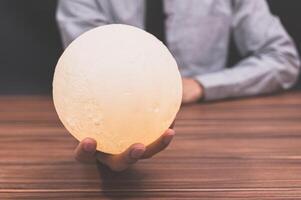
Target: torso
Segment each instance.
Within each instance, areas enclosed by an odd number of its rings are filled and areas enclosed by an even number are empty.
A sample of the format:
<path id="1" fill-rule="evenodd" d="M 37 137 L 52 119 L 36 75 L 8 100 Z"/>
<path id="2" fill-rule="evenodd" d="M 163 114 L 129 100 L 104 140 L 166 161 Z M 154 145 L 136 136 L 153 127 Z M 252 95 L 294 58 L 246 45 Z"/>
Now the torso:
<path id="1" fill-rule="evenodd" d="M 167 17 L 165 21 L 167 42 L 168 47 L 176 59 L 178 63 L 181 72 L 183 76 L 192 76 L 217 71 L 225 67 L 228 49 L 228 45 L 231 29 L 231 23 L 232 9 L 230 0 L 171 0 L 165 0 L 165 12 Z M 118 23 L 132 25 L 144 29 L 144 0 L 108 0 L 106 1 L 98 0 L 99 4 L 107 10 L 107 14 L 111 17 L 112 23 Z"/>

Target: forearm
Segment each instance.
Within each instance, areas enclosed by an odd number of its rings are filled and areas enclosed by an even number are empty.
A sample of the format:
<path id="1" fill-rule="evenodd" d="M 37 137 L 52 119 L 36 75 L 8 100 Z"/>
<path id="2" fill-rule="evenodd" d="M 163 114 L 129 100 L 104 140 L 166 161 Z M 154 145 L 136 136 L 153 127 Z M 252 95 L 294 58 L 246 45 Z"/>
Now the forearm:
<path id="1" fill-rule="evenodd" d="M 214 100 L 235 97 L 239 97 L 263 94 L 272 92 L 283 89 L 287 89 L 294 85 L 298 77 L 299 65 L 299 61 L 297 57 L 286 58 L 278 54 L 269 53 L 271 54 L 253 56 L 244 60 L 232 68 L 223 70 L 219 72 L 201 75 L 197 76 L 196 78 L 204 87 L 205 100 Z"/>

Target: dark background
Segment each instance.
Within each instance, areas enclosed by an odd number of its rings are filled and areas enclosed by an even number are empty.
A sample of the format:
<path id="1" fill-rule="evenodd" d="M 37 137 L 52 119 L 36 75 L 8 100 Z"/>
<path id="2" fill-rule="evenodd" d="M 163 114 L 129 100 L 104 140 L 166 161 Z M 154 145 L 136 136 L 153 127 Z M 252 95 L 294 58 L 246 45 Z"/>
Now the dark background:
<path id="1" fill-rule="evenodd" d="M 49 93 L 51 90 L 52 75 L 58 58 L 62 51 L 60 39 L 54 18 L 55 14 L 56 0 L 1 0 L 0 5 L 0 94 L 19 93 Z M 270 0 L 269 3 L 274 14 L 279 15 L 283 23 L 290 34 L 294 39 L 299 49 L 301 53 L 301 26 L 299 21 L 301 20 L 301 11 L 300 1 L 296 0 L 291 0 L 287 1 L 281 0 Z M 235 50 L 235 46 L 231 44 L 232 51 L 229 63 L 233 63 L 239 58 Z"/>

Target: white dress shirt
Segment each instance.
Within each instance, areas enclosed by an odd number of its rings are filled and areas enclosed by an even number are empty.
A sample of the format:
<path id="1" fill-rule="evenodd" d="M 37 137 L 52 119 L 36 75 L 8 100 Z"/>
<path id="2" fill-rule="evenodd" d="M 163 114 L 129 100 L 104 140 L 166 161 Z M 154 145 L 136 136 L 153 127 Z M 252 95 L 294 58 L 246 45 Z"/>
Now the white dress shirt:
<path id="1" fill-rule="evenodd" d="M 205 100 L 212 100 L 262 94 L 290 88 L 297 81 L 300 64 L 299 56 L 292 40 L 283 27 L 279 19 L 271 14 L 266 1 L 262 0 L 164 0 L 165 12 L 167 17 L 165 22 L 167 45 L 179 65 L 179 69 L 183 77 L 191 77 L 199 81 L 205 89 Z M 145 6 L 144 0 L 59 0 L 57 19 L 65 47 L 73 40 L 84 32 L 98 26 L 115 23 L 132 25 L 144 29 L 144 22 Z M 236 65 L 230 68 L 226 64 L 230 34 L 232 34 L 240 53 L 244 58 Z"/>

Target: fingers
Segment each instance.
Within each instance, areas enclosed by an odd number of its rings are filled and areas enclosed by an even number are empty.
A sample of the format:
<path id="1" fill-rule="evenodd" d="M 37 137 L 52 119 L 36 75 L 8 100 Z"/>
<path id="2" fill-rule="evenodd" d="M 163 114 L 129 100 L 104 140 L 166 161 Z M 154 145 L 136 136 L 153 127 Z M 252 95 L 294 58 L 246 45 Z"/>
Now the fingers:
<path id="1" fill-rule="evenodd" d="M 96 161 L 96 159 L 103 164 L 107 166 L 114 171 L 123 171 L 131 165 L 135 163 L 140 159 L 150 158 L 154 155 L 163 150 L 169 145 L 175 134 L 175 131 L 169 128 L 161 137 L 151 144 L 146 148 L 143 144 L 135 144 L 130 146 L 127 150 L 122 153 L 117 155 L 113 155 L 95 151 L 97 145 L 95 140 L 90 138 L 84 139 L 77 147 L 75 151 L 75 157 L 78 161 L 87 163 Z"/>
<path id="2" fill-rule="evenodd" d="M 130 146 L 127 150 L 120 154 L 116 155 L 112 155 L 106 154 L 99 152 L 96 154 L 96 158 L 102 163 L 108 166 L 111 170 L 116 171 L 122 171 L 129 167 L 131 165 L 135 163 L 143 156 L 146 149 L 144 145 L 142 144 L 135 144 L 131 146 Z"/>
<path id="3" fill-rule="evenodd" d="M 147 147 L 146 151 L 144 152 L 143 159 L 149 158 L 161 151 L 163 150 L 169 145 L 175 134 L 175 131 L 171 129 L 168 129 L 161 137 L 154 142 L 148 146 Z"/>
<path id="4" fill-rule="evenodd" d="M 90 138 L 85 138 L 87 139 L 82 140 L 79 144 L 75 150 L 75 159 L 81 162 L 87 163 L 94 162 L 95 162 L 95 158 L 96 148 L 97 144 L 95 140 Z"/>

